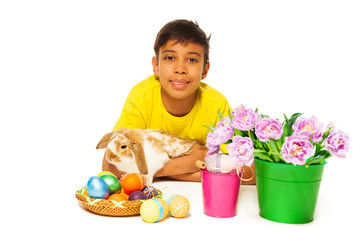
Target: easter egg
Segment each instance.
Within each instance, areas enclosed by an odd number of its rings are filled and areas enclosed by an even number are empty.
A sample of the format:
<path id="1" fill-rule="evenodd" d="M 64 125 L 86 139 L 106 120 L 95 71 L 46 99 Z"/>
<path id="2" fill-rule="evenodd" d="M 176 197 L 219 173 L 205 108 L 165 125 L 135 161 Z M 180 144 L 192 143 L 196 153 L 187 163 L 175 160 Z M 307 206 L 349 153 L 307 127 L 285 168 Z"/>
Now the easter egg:
<path id="1" fill-rule="evenodd" d="M 96 176 L 101 177 L 103 175 L 111 175 L 115 177 L 116 177 L 112 172 L 108 171 L 103 171 L 101 172 Z"/>
<path id="2" fill-rule="evenodd" d="M 147 196 L 141 191 L 136 191 L 132 192 L 129 196 L 129 200 L 128 198 L 129 201 L 136 200 L 143 200 L 147 199 Z"/>
<path id="3" fill-rule="evenodd" d="M 110 195 L 107 200 L 112 200 L 118 202 L 122 201 L 126 201 L 128 200 L 126 196 L 120 193 L 115 193 L 111 195 Z"/>
<path id="4" fill-rule="evenodd" d="M 95 198 L 107 199 L 109 195 L 109 188 L 106 183 L 101 177 L 94 176 L 90 178 L 87 183 L 87 191 L 89 196 Z"/>
<path id="5" fill-rule="evenodd" d="M 140 209 L 140 213 L 141 217 L 145 222 L 150 223 L 155 223 L 160 221 L 164 219 L 167 215 L 169 211 L 169 209 L 168 205 L 165 200 L 154 198 L 153 199 L 149 199 L 144 202 L 141 206 Z"/>
<path id="6" fill-rule="evenodd" d="M 120 179 L 123 190 L 124 188 L 125 193 L 129 194 L 135 191 L 140 191 L 144 188 L 146 181 L 143 175 L 139 173 L 129 173 L 131 174 L 126 174 Z"/>
<path id="7" fill-rule="evenodd" d="M 87 196 L 88 198 L 89 196 L 86 188 L 83 192 L 83 195 Z"/>
<path id="8" fill-rule="evenodd" d="M 120 194 L 121 195 L 127 200 L 129 199 L 129 195 L 127 194 L 123 191 L 121 191 Z"/>
<path id="9" fill-rule="evenodd" d="M 170 215 L 177 218 L 185 217 L 189 212 L 190 208 L 190 204 L 187 198 L 181 195 L 174 195 L 169 198 L 167 204 L 168 202 L 169 207 Z"/>
<path id="10" fill-rule="evenodd" d="M 154 197 L 159 195 L 159 194 L 158 190 L 151 186 L 145 186 L 145 188 L 141 191 L 148 197 L 146 198 L 150 199 Z"/>
<path id="11" fill-rule="evenodd" d="M 106 183 L 109 188 L 109 194 L 112 194 L 118 191 L 122 188 L 120 183 L 118 179 L 114 176 L 109 174 L 105 174 L 100 176 Z"/>

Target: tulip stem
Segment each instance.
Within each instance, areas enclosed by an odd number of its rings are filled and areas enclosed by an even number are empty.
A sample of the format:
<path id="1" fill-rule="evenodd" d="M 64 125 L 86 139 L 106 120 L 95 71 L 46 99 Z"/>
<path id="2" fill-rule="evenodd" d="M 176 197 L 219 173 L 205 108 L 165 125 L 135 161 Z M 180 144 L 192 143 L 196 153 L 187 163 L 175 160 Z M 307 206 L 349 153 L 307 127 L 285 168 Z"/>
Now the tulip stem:
<path id="1" fill-rule="evenodd" d="M 277 144 L 276 140 L 270 140 L 268 141 L 270 148 L 270 152 L 271 150 L 275 153 L 273 154 L 271 154 L 275 162 L 282 162 L 280 151 L 279 151 L 280 149 L 278 148 L 279 144 Z"/>

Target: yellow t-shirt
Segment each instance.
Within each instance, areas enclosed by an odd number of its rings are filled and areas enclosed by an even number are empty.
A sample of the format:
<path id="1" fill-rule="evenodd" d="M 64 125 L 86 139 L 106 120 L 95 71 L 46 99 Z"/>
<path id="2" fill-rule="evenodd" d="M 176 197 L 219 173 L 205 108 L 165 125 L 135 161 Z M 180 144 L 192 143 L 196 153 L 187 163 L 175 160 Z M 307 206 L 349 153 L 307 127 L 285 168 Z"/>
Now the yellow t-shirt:
<path id="1" fill-rule="evenodd" d="M 167 112 L 162 102 L 161 93 L 161 84 L 153 75 L 139 83 L 133 87 L 126 100 L 120 117 L 112 130 L 117 130 L 121 128 L 148 129 L 161 129 L 183 138 L 190 139 L 199 139 L 204 145 L 209 129 L 202 125 L 210 126 L 212 122 L 215 126 L 218 121 L 217 114 L 219 109 L 225 117 L 228 115 L 228 109 L 232 110 L 226 98 L 217 90 L 202 82 L 200 84 L 193 109 L 187 115 L 180 117 L 174 116 Z"/>

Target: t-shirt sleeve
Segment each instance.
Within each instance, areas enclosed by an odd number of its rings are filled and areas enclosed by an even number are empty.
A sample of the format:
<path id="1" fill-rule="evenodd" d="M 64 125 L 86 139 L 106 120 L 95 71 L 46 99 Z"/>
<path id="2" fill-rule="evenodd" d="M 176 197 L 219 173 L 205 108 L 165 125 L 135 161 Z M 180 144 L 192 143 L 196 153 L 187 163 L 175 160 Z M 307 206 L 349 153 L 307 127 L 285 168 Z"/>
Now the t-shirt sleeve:
<path id="1" fill-rule="evenodd" d="M 130 97 L 131 93 L 129 95 L 125 102 L 120 116 L 113 129 L 113 131 L 123 128 L 141 129 L 145 128 L 145 119 L 144 112 L 141 108 L 142 104 L 136 103 L 133 98 Z"/>

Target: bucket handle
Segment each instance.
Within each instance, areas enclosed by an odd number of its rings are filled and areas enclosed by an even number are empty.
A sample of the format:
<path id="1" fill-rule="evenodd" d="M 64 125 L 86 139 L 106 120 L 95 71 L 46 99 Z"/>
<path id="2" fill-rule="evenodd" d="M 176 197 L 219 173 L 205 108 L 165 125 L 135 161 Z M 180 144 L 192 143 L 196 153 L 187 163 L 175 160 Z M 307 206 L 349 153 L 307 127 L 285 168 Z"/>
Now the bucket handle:
<path id="1" fill-rule="evenodd" d="M 251 170 L 252 174 L 253 175 L 249 178 L 245 179 L 241 177 L 240 176 L 240 170 L 242 174 L 242 172 L 244 172 L 243 166 L 241 166 L 243 167 L 237 167 L 236 170 L 238 177 L 243 181 L 249 181 L 253 179 L 254 177 L 254 172 L 252 168 L 246 165 L 244 165 L 245 167 L 246 166 Z"/>
<path id="2" fill-rule="evenodd" d="M 201 169 L 205 169 L 206 167 L 206 162 L 201 160 L 197 160 L 195 163 L 196 166 Z"/>

